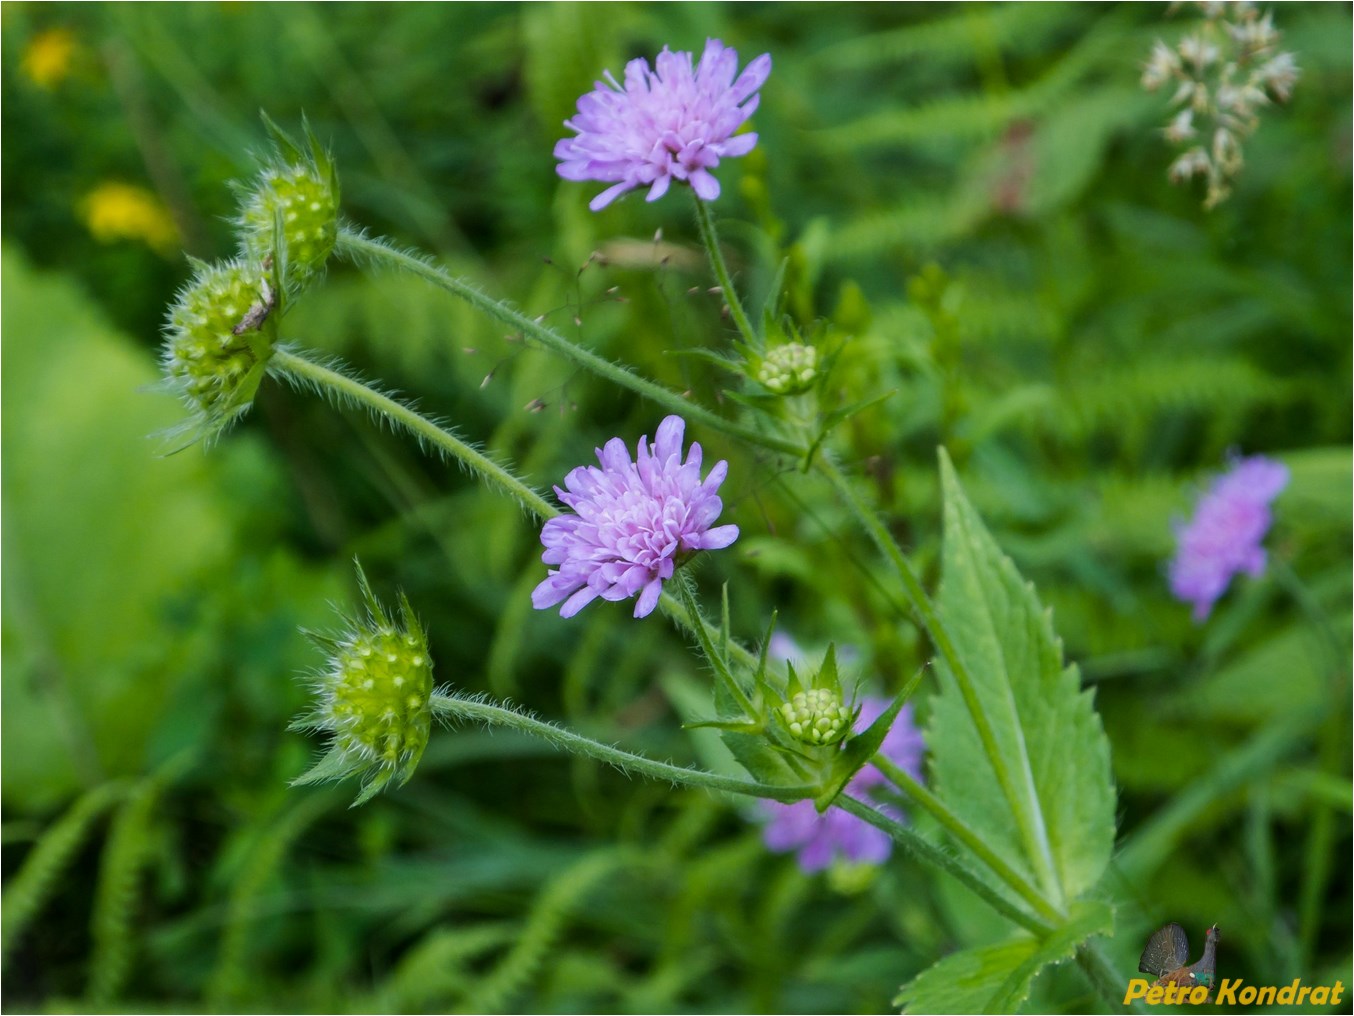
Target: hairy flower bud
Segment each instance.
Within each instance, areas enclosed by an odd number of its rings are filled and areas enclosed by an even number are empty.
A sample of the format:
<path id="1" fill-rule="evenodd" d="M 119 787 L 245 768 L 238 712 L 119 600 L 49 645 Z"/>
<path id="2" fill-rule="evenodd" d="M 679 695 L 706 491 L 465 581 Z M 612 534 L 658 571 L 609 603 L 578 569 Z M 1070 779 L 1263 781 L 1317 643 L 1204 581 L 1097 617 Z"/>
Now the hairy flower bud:
<path id="1" fill-rule="evenodd" d="M 757 381 L 776 394 L 786 395 L 797 394 L 808 390 L 817 378 L 818 357 L 816 348 L 796 342 L 792 342 L 768 350 L 756 373 Z"/>
<path id="2" fill-rule="evenodd" d="M 249 408 L 273 350 L 274 331 L 266 322 L 276 299 L 268 272 L 256 263 L 238 260 L 210 265 L 198 262 L 195 277 L 179 292 L 167 315 L 162 365 L 169 386 L 184 398 L 204 436 L 217 432 Z"/>
<path id="3" fill-rule="evenodd" d="M 852 716 L 851 710 L 843 704 L 840 694 L 826 688 L 812 688 L 794 695 L 780 707 L 780 712 L 790 732 L 797 740 L 814 745 L 830 745 L 838 742 L 849 732 Z"/>
<path id="4" fill-rule="evenodd" d="M 373 595 L 359 565 L 358 579 L 367 610 L 364 618 L 345 618 L 345 629 L 337 634 L 306 632 L 329 656 L 325 665 L 311 681 L 315 699 L 311 712 L 295 720 L 291 728 L 321 731 L 330 736 L 329 751 L 310 771 L 292 782 L 299 785 L 358 775 L 364 783 L 355 804 L 362 804 L 393 780 L 400 786 L 410 778 L 426 748 L 431 724 L 432 666 L 425 635 L 402 594 L 400 598 L 400 623 L 396 625 Z"/>
<path id="5" fill-rule="evenodd" d="M 338 231 L 339 185 L 333 160 L 306 127 L 309 152 L 303 150 L 265 117 L 275 148 L 274 156 L 262 167 L 251 188 L 243 192 L 238 224 L 244 254 L 260 261 L 271 255 L 281 259 L 281 276 L 291 292 L 301 290 L 322 273 L 336 243 Z"/>

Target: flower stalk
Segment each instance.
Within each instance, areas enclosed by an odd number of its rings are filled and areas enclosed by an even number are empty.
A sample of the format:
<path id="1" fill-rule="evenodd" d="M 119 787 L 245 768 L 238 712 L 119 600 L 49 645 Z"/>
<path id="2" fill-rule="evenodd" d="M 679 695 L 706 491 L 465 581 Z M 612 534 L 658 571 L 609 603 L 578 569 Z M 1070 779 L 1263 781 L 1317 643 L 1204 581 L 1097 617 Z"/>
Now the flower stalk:
<path id="1" fill-rule="evenodd" d="M 759 348 L 761 343 L 746 314 L 726 264 L 719 241 L 713 214 L 709 203 L 693 193 L 697 220 L 702 242 L 706 249 L 712 269 L 732 319 L 744 341 L 752 348 Z"/>
<path id="2" fill-rule="evenodd" d="M 491 726 L 501 726 L 544 739 L 562 750 L 592 758 L 614 766 L 624 772 L 636 774 L 682 786 L 768 799 L 789 803 L 811 797 L 820 789 L 814 785 L 777 786 L 664 763 L 611 746 L 512 709 L 479 699 L 451 693 L 435 693 L 430 701 L 433 713 L 445 719 L 481 722 Z"/>
<path id="3" fill-rule="evenodd" d="M 384 266 L 408 272 L 454 295 L 547 349 L 595 375 L 627 389 L 688 420 L 776 452 L 802 457 L 808 451 L 800 443 L 776 434 L 755 430 L 720 416 L 678 394 L 576 344 L 540 322 L 485 294 L 470 284 L 412 254 L 401 251 L 378 239 L 373 239 L 351 229 L 340 229 L 336 250 L 339 254 L 357 262 Z"/>

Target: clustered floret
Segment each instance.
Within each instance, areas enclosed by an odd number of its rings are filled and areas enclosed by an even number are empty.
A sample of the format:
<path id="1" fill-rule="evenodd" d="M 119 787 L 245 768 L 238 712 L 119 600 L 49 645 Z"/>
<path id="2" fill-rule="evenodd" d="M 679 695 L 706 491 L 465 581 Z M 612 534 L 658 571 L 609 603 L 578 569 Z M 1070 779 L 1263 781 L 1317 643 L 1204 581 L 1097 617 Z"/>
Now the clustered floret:
<path id="1" fill-rule="evenodd" d="M 357 575 L 367 610 L 364 618 L 345 618 L 345 630 L 333 635 L 311 632 L 310 636 L 328 655 L 328 660 L 312 681 L 314 698 L 311 712 L 294 722 L 293 729 L 310 729 L 330 735 L 329 751 L 313 769 L 295 782 L 300 784 L 361 774 L 365 782 L 358 803 L 367 799 L 393 780 L 402 785 L 413 773 L 426 747 L 431 727 L 432 665 L 425 634 L 402 595 L 400 623 L 396 623 L 375 599 L 360 568 Z"/>
<path id="2" fill-rule="evenodd" d="M 1290 97 L 1299 72 L 1292 53 L 1276 51 L 1281 37 L 1268 12 L 1261 16 L 1253 3 L 1198 3 L 1205 18 L 1197 30 L 1185 36 L 1174 49 L 1157 39 L 1142 76 L 1142 85 L 1151 92 L 1170 82 L 1176 86 L 1170 103 L 1179 108 L 1163 133 L 1173 144 L 1192 145 L 1174 160 L 1168 174 L 1176 184 L 1200 175 L 1207 181 L 1206 208 L 1211 208 L 1230 195 L 1230 182 L 1243 165 L 1242 141 L 1258 128 L 1258 110 L 1273 101 L 1286 102 Z"/>
<path id="3" fill-rule="evenodd" d="M 796 342 L 792 342 L 769 349 L 757 372 L 757 381 L 773 392 L 780 395 L 798 394 L 811 387 L 817 376 L 818 355 L 815 347 Z"/>
<path id="4" fill-rule="evenodd" d="M 763 839 L 769 849 L 779 852 L 796 851 L 799 867 L 807 873 L 819 871 L 837 862 L 856 864 L 880 864 L 890 856 L 893 842 L 887 834 L 865 821 L 835 806 L 820 814 L 811 800 L 787 804 L 767 801 L 759 802 L 768 821 L 763 830 Z M 925 747 L 922 734 L 915 723 L 912 707 L 909 702 L 900 710 L 878 750 L 882 755 L 920 781 Z M 851 779 L 843 792 L 857 798 L 868 799 L 887 784 L 887 779 L 877 767 L 866 764 Z M 868 696 L 862 702 L 855 730 L 866 730 L 889 706 L 889 699 Z M 906 817 L 890 804 L 877 804 L 878 810 L 901 822 Z"/>
<path id="5" fill-rule="evenodd" d="M 851 712 L 843 703 L 839 695 L 826 688 L 812 688 L 806 691 L 797 693 L 779 708 L 790 732 L 796 739 L 812 745 L 830 745 L 839 742 L 851 725 Z"/>
<path id="6" fill-rule="evenodd" d="M 700 199 L 715 200 L 721 187 L 711 172 L 723 159 L 745 155 L 756 146 L 757 133 L 735 133 L 758 107 L 758 90 L 772 70 L 769 53 L 757 57 L 736 78 L 737 52 L 710 38 L 698 64 L 693 64 L 693 53 L 661 51 L 652 70 L 646 58 L 628 62 L 622 85 L 610 74 L 577 102 L 577 114 L 565 123 L 577 136 L 559 140 L 554 149 L 559 176 L 574 181 L 592 180 L 614 184 L 590 201 L 590 209 L 599 211 L 623 193 L 641 186 L 649 186 L 648 201 L 658 200 L 675 180 L 689 183 Z"/>
<path id="7" fill-rule="evenodd" d="M 736 525 L 711 526 L 723 509 L 717 492 L 727 473 L 727 461 L 717 462 L 703 481 L 701 477 L 702 449 L 693 442 L 684 462 L 682 456 L 685 421 L 671 415 L 660 423 L 651 451 L 646 436 L 640 438 L 634 461 L 622 439 L 612 438 L 597 454 L 601 467 L 579 466 L 565 476 L 565 489 L 555 488 L 556 494 L 573 512 L 547 520 L 542 530 L 543 562 L 557 566 L 531 593 L 534 607 L 546 609 L 564 600 L 560 615 L 568 618 L 597 597 L 615 602 L 639 595 L 633 616 L 643 617 L 654 611 L 665 580 L 671 578 L 678 563 L 697 551 L 725 548 L 735 541 L 739 531 Z"/>
<path id="8" fill-rule="evenodd" d="M 171 387 L 183 397 L 206 434 L 218 430 L 247 408 L 259 384 L 272 349 L 268 335 L 260 330 L 273 298 L 266 272 L 258 265 L 243 259 L 212 265 L 198 264 L 195 277 L 178 295 L 167 316 L 161 366 Z"/>
<path id="9" fill-rule="evenodd" d="M 1193 519 L 1177 528 L 1178 551 L 1170 566 L 1170 588 L 1176 598 L 1193 604 L 1195 621 L 1204 621 L 1235 575 L 1244 573 L 1257 578 L 1266 567 L 1266 551 L 1261 544 L 1272 523 L 1270 503 L 1287 485 L 1289 473 L 1283 464 L 1259 455 L 1236 461 L 1229 472 L 1216 481 L 1197 506 Z"/>

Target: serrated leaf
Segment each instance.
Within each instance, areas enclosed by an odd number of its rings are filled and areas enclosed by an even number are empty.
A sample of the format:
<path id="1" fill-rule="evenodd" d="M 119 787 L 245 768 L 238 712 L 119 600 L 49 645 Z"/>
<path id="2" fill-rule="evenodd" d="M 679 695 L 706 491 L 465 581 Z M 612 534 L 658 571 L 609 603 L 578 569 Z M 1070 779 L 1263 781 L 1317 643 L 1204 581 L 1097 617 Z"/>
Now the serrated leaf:
<path id="1" fill-rule="evenodd" d="M 950 808 L 1005 860 L 1058 902 L 1081 895 L 1097 881 L 1108 863 L 1114 839 L 1115 792 L 1111 781 L 1108 742 L 1088 691 L 1081 691 L 1077 668 L 1063 664 L 1061 643 L 1034 591 L 1002 553 L 967 500 L 944 450 L 940 455 L 945 507 L 942 579 L 937 608 L 972 682 L 974 703 L 968 701 L 950 669 L 945 667 L 928 737 L 937 792 Z M 971 708 L 978 708 L 991 737 L 985 738 Z"/>
<path id="2" fill-rule="evenodd" d="M 1093 935 L 1104 933 L 1113 926 L 1112 910 L 1101 902 L 1079 904 L 1067 923 L 1043 940 L 1023 933 L 1000 943 L 955 953 L 939 961 L 903 987 L 893 1002 L 907 1011 L 926 1012 L 973 1012 L 992 1013 L 1015 1012 L 1027 998 L 1034 978 L 1045 966 L 1070 959 L 1082 943 Z"/>

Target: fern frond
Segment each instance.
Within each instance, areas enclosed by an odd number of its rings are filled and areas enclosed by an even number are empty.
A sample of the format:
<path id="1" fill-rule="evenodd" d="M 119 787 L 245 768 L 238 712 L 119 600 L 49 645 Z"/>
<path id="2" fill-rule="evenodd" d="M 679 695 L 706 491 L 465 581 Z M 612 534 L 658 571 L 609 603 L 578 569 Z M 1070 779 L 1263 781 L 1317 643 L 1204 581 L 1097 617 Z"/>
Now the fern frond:
<path id="1" fill-rule="evenodd" d="M 510 922 L 490 922 L 463 928 L 440 928 L 424 936 L 401 960 L 398 966 L 386 981 L 374 1010 L 390 1012 L 445 1011 L 453 1000 L 470 992 L 477 978 L 467 965 L 489 951 L 509 944 L 518 937 L 517 924 Z"/>
<path id="2" fill-rule="evenodd" d="M 246 962 L 249 950 L 249 938 L 263 890 L 282 862 L 294 842 L 333 802 L 330 794 L 291 798 L 297 802 L 278 818 L 261 821 L 257 837 L 231 889 L 217 962 L 206 991 L 209 1007 L 218 1011 L 228 1008 L 230 1001 L 246 994 L 247 985 Z"/>
<path id="3" fill-rule="evenodd" d="M 1163 410 L 1243 413 L 1259 405 L 1278 401 L 1287 393 L 1286 383 L 1260 371 L 1248 361 L 1237 357 L 1204 356 L 1190 357 L 1157 356 L 1129 362 L 1108 373 L 1085 371 L 1067 393 L 1069 397 L 1063 404 L 1062 422 L 1066 432 L 1083 435 L 1101 427 L 1127 428 L 1140 427 L 1150 423 L 1154 415 Z"/>
<path id="4" fill-rule="evenodd" d="M 475 987 L 464 1003 L 462 1011 L 483 1013 L 509 1011 L 512 999 L 530 984 L 573 910 L 598 881 L 611 875 L 631 861 L 627 852 L 610 850 L 589 855 L 558 875 L 542 889 L 514 947 Z"/>
<path id="5" fill-rule="evenodd" d="M 12 947 L 51 894 L 56 881 L 84 842 L 94 821 L 106 810 L 123 798 L 128 789 L 125 781 L 116 781 L 94 788 L 77 801 L 41 837 L 5 890 L 0 901 L 0 964 L 7 958 Z"/>
<path id="6" fill-rule="evenodd" d="M 826 151 L 839 152 L 937 139 L 974 141 L 994 137 L 1012 121 L 1043 115 L 1076 90 L 1086 73 L 1101 66 L 1111 48 L 1123 45 L 1120 33 L 1102 28 L 1089 35 L 1039 79 L 1024 88 L 998 93 L 969 93 L 947 96 L 907 108 L 885 110 L 839 126 L 814 132 L 809 136 Z"/>
<path id="7" fill-rule="evenodd" d="M 1041 48 L 1051 37 L 1080 22 L 1077 8 L 1051 4 L 1008 3 L 989 7 L 969 7 L 952 16 L 887 31 L 877 31 L 838 43 L 822 50 L 810 58 L 811 66 L 837 72 L 859 72 L 923 57 L 932 64 L 959 63 L 968 66 L 972 63 L 975 38 L 982 36 L 1002 41 L 1002 51 L 1009 56 Z"/>
<path id="8" fill-rule="evenodd" d="M 161 788 L 161 782 L 153 776 L 137 786 L 119 810 L 104 848 L 91 921 L 93 948 L 88 996 L 95 1008 L 102 1008 L 119 994 L 129 969 L 134 944 L 133 923 L 140 877 L 155 846 L 151 824 L 153 810 Z"/>

